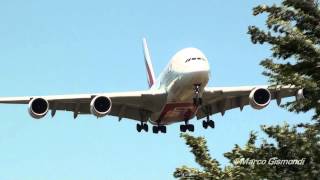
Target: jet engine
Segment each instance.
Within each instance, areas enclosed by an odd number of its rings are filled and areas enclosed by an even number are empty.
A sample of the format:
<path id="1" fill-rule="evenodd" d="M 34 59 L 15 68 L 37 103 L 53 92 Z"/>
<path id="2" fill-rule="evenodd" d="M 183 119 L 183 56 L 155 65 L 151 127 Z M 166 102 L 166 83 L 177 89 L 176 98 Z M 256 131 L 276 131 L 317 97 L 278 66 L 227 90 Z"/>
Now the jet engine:
<path id="1" fill-rule="evenodd" d="M 90 112 L 94 115 L 98 117 L 102 117 L 110 113 L 112 105 L 112 102 L 110 98 L 105 96 L 96 96 L 91 100 L 90 107 Z"/>
<path id="2" fill-rule="evenodd" d="M 266 107 L 270 102 L 271 100 L 271 94 L 269 90 L 264 88 L 256 88 L 252 90 L 249 96 L 249 103 L 254 109 L 258 109 L 259 110 Z"/>
<path id="3" fill-rule="evenodd" d="M 46 99 L 40 98 L 33 98 L 29 103 L 28 111 L 31 116 L 36 119 L 39 119 L 45 116 L 47 113 L 49 109 L 49 103 Z"/>
<path id="4" fill-rule="evenodd" d="M 297 91 L 296 98 L 297 100 L 301 100 L 307 98 L 309 94 L 308 90 L 304 89 L 300 89 Z"/>

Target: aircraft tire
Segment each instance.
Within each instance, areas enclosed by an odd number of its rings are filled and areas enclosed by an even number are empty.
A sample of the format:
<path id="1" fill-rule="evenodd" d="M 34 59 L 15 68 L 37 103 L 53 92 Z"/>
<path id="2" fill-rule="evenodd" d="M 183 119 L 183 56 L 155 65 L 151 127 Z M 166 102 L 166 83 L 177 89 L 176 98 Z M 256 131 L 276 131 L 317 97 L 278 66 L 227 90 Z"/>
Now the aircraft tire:
<path id="1" fill-rule="evenodd" d="M 208 128 L 208 122 L 207 121 L 203 121 L 202 124 L 203 128 L 206 129 Z"/>
<path id="2" fill-rule="evenodd" d="M 157 134 L 159 131 L 159 130 L 158 126 L 153 126 L 152 131 L 153 129 L 153 133 Z"/>
<path id="3" fill-rule="evenodd" d="M 137 131 L 140 132 L 141 132 L 142 128 L 140 124 L 137 124 L 136 127 Z"/>
<path id="4" fill-rule="evenodd" d="M 211 119 L 208 123 L 208 124 L 211 128 L 215 128 L 215 122 L 212 120 Z"/>
<path id="5" fill-rule="evenodd" d="M 187 131 L 194 132 L 194 125 L 192 124 L 188 124 L 187 129 L 189 130 Z"/>
<path id="6" fill-rule="evenodd" d="M 180 125 L 180 131 L 182 132 L 186 132 L 187 128 L 186 125 Z"/>
<path id="7" fill-rule="evenodd" d="M 166 126 L 160 126 L 160 130 L 162 133 L 166 133 L 167 131 Z"/>
<path id="8" fill-rule="evenodd" d="M 143 130 L 146 132 L 148 132 L 148 125 L 146 124 L 143 125 Z"/>

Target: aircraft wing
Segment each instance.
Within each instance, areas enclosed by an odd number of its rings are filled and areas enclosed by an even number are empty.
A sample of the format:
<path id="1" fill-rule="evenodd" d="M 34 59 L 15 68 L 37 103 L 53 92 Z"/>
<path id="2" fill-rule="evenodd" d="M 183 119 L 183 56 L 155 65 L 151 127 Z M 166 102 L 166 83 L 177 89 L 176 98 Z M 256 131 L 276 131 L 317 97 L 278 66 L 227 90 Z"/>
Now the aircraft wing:
<path id="1" fill-rule="evenodd" d="M 276 87 L 260 86 L 241 86 L 237 87 L 223 87 L 205 88 L 202 98 L 203 99 L 203 103 L 199 109 L 196 115 L 198 119 L 204 118 L 207 114 L 211 115 L 213 114 L 220 113 L 224 116 L 225 111 L 230 110 L 236 108 L 240 108 L 241 111 L 245 105 L 249 105 L 249 96 L 252 91 L 257 88 L 261 88 L 268 89 L 271 95 L 271 100 L 276 99 L 279 106 L 280 102 L 281 104 L 281 99 L 287 97 L 296 96 L 299 90 L 293 86 L 281 86 Z"/>
<path id="2" fill-rule="evenodd" d="M 122 118 L 126 118 L 141 121 L 147 121 L 147 116 L 152 112 L 159 111 L 161 103 L 166 101 L 166 93 L 161 91 L 136 91 L 132 92 L 112 93 L 81 94 L 73 95 L 65 95 L 43 96 L 39 97 L 48 101 L 52 117 L 58 111 L 69 111 L 73 112 L 75 119 L 78 114 L 91 114 L 90 109 L 90 104 L 93 98 L 97 96 L 104 96 L 109 97 L 112 103 L 111 112 L 107 115 L 118 116 L 120 121 Z M 0 98 L 0 103 L 13 104 L 27 104 L 34 98 L 40 98 L 37 96 L 31 96 L 29 97 L 8 97 Z"/>

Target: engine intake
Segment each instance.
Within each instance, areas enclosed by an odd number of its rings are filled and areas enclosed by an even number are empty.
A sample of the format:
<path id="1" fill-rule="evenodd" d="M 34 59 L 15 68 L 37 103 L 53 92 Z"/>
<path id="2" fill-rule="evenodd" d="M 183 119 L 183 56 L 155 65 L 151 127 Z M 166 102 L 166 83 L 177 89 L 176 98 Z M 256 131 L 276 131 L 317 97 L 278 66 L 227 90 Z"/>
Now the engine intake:
<path id="1" fill-rule="evenodd" d="M 112 105 L 112 102 L 110 98 L 105 96 L 97 96 L 93 98 L 90 104 L 90 112 L 96 116 L 99 117 L 101 117 L 105 116 L 110 113 Z"/>
<path id="2" fill-rule="evenodd" d="M 47 113 L 49 109 L 49 103 L 46 99 L 40 98 L 33 98 L 29 103 L 28 111 L 31 116 L 36 119 L 39 119 L 45 116 Z"/>
<path id="3" fill-rule="evenodd" d="M 249 104 L 255 109 L 261 109 L 267 107 L 271 100 L 271 94 L 269 90 L 264 88 L 254 88 L 256 89 L 252 90 L 249 96 Z"/>

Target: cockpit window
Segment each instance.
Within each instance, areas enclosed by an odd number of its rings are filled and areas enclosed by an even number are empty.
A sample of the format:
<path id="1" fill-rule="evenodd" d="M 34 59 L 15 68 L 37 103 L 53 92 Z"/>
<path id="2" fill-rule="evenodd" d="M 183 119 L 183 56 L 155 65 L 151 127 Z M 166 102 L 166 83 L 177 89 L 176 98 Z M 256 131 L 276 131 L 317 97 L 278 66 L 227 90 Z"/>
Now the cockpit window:
<path id="1" fill-rule="evenodd" d="M 185 63 L 186 63 L 192 60 L 199 60 L 206 61 L 206 59 L 199 57 L 195 58 L 190 58 L 185 61 Z"/>

